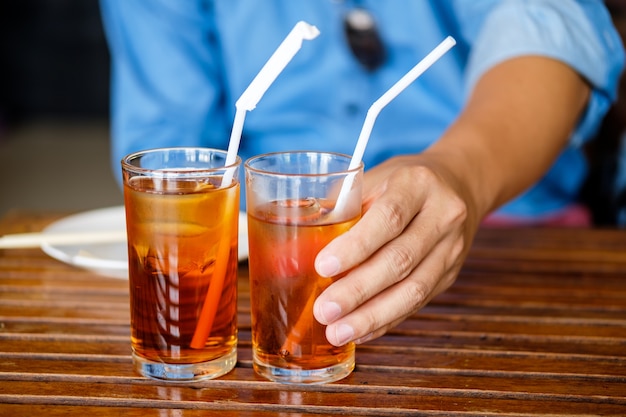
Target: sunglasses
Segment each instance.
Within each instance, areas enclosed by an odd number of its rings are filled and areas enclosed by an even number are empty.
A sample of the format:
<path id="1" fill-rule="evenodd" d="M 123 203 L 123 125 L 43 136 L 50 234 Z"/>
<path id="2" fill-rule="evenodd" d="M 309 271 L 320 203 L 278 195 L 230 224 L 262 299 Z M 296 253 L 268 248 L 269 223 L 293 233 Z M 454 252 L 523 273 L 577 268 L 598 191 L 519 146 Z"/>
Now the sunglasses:
<path id="1" fill-rule="evenodd" d="M 385 49 L 376 26 L 374 18 L 372 14 L 363 8 L 356 8 L 347 12 L 344 18 L 344 30 L 348 44 L 354 56 L 365 69 L 372 72 L 379 68 L 384 62 L 386 54 Z"/>

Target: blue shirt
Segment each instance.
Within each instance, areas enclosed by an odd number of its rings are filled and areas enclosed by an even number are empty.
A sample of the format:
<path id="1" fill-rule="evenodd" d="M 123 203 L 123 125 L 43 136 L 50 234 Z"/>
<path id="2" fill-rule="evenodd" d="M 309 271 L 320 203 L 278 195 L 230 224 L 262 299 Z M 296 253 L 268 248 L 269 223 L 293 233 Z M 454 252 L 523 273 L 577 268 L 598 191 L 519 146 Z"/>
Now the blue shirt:
<path id="1" fill-rule="evenodd" d="M 115 172 L 119 172 L 119 161 L 125 154 L 145 148 L 188 145 L 218 147 L 226 150 L 235 112 L 234 103 L 298 20 L 315 25 L 322 33 L 313 41 L 307 41 L 259 102 L 256 109 L 247 113 L 239 153 L 242 159 L 265 152 L 297 149 L 333 151 L 352 154 L 369 106 L 449 34 L 458 44 L 387 106 L 377 117 L 364 157 L 366 169 L 394 155 L 418 153 L 437 140 L 461 110 L 473 86 L 483 73 L 508 58 L 525 55 L 540 55 L 563 61 L 578 71 L 594 87 L 590 102 L 567 148 L 542 180 L 522 195 L 499 209 L 500 214 L 523 217 L 542 216 L 561 209 L 575 201 L 587 168 L 580 145 L 593 135 L 615 96 L 624 58 L 622 43 L 602 2 L 591 0 L 435 0 L 353 1 L 319 0 L 312 1 L 272 0 L 101 0 L 101 6 L 112 59 L 112 155 Z M 374 16 L 387 56 L 381 68 L 369 73 L 355 60 L 344 37 L 343 20 L 346 12 L 357 5 L 366 8 Z"/>

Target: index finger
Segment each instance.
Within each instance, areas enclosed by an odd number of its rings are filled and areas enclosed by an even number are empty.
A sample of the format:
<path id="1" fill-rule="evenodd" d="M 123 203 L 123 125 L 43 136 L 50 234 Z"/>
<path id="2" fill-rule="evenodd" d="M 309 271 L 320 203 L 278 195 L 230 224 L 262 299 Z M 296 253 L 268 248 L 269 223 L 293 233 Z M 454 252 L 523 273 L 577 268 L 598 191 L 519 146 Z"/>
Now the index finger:
<path id="1" fill-rule="evenodd" d="M 332 241 L 319 252 L 315 261 L 315 268 L 319 275 L 326 277 L 331 277 L 348 270 L 363 262 L 388 242 L 400 235 L 414 217 L 421 205 L 419 193 L 415 193 L 409 196 L 404 193 L 389 189 L 382 193 L 363 215 L 361 219 L 349 230 Z"/>

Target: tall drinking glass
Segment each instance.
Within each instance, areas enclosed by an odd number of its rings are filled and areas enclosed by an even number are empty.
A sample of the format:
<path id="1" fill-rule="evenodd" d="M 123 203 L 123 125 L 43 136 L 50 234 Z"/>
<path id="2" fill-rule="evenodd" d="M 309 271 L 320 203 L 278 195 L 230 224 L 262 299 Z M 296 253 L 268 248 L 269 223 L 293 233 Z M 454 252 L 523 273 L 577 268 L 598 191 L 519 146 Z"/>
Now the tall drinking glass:
<path id="1" fill-rule="evenodd" d="M 236 363 L 237 326 L 236 317 L 238 250 L 238 213 L 240 188 L 238 177 L 241 160 L 225 168 L 226 152 L 207 148 L 164 148 L 134 153 L 123 158 L 122 166 L 128 242 L 131 321 L 131 339 L 135 369 L 144 376 L 169 381 L 193 381 L 218 377 L 230 371 Z"/>
<path id="2" fill-rule="evenodd" d="M 255 371 L 268 379 L 285 383 L 324 383 L 338 380 L 350 374 L 355 364 L 355 348 L 353 342 L 340 347 L 332 346 L 325 337 L 325 327 L 316 321 L 313 315 L 313 304 L 318 295 L 334 281 L 342 277 L 322 278 L 314 270 L 314 260 L 318 252 L 334 238 L 348 230 L 360 218 L 363 165 L 349 171 L 350 157 L 342 154 L 313 152 L 287 152 L 266 154 L 251 158 L 245 162 L 251 296 L 253 363 Z M 351 181 L 352 186 L 341 209 L 334 210 L 339 191 L 346 180 Z"/>

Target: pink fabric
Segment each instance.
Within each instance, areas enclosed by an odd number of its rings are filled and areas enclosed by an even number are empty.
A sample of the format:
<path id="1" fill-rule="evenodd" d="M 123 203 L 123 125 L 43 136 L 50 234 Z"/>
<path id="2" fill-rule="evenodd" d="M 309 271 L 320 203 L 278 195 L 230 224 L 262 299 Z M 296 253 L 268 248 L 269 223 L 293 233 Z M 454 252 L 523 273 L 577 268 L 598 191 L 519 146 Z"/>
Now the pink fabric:
<path id="1" fill-rule="evenodd" d="M 483 226 L 494 227 L 526 226 L 543 226 L 566 227 L 592 227 L 592 218 L 590 210 L 586 207 L 582 205 L 575 204 L 557 212 L 544 216 L 536 218 L 528 218 L 512 217 L 495 214 L 489 215 L 482 223 Z"/>

